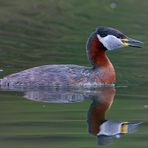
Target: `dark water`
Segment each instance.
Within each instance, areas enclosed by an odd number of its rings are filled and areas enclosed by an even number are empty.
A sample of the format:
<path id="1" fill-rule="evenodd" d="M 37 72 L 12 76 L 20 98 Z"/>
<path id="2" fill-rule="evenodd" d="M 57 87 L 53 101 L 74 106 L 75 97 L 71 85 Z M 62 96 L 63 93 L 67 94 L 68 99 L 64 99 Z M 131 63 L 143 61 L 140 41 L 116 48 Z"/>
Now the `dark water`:
<path id="1" fill-rule="evenodd" d="M 145 44 L 142 49 L 128 48 L 117 50 L 108 54 L 116 69 L 117 75 L 117 79 L 116 88 L 109 88 L 93 90 L 53 89 L 30 90 L 12 91 L 0 90 L 0 147 L 4 148 L 11 147 L 19 148 L 36 147 L 70 148 L 75 147 L 102 147 L 114 147 L 147 148 L 148 144 L 148 67 L 147 56 L 148 58 L 147 41 L 147 29 L 143 26 L 148 26 L 147 11 L 148 1 L 130 0 L 126 0 L 122 2 L 118 0 L 101 1 L 77 0 L 51 0 L 35 1 L 15 0 L 11 1 L 7 0 L 0 0 L 0 61 L 1 77 L 8 74 L 32 67 L 47 64 L 74 64 L 90 66 L 85 55 L 85 43 L 90 33 L 99 25 L 112 26 L 124 32 L 130 37 L 143 41 Z"/>

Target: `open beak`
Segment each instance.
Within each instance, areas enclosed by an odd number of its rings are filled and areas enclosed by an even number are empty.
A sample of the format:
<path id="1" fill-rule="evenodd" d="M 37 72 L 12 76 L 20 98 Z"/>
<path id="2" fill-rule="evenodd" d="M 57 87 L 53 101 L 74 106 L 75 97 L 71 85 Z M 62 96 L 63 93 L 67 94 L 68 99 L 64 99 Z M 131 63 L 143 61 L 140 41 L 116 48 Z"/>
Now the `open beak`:
<path id="1" fill-rule="evenodd" d="M 129 46 L 133 47 L 142 48 L 143 42 L 130 38 L 124 38 L 126 39 L 121 39 L 121 41 L 122 41 L 124 46 Z"/>

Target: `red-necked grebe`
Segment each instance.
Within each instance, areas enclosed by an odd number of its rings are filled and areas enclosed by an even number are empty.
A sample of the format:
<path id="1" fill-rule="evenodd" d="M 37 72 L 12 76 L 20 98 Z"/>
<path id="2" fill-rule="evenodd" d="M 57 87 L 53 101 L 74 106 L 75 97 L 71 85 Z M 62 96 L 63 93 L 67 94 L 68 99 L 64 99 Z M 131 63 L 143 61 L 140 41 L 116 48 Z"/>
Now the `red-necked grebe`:
<path id="1" fill-rule="evenodd" d="M 45 65 L 28 69 L 20 72 L 9 75 L 5 77 L 0 80 L 0 84 L 2 88 L 8 87 L 9 88 L 22 87 L 20 88 L 39 87 L 65 86 L 84 87 L 98 87 L 102 86 L 111 85 L 112 86 L 115 82 L 116 76 L 114 68 L 112 64 L 106 54 L 106 51 L 110 51 L 115 49 L 124 47 L 128 46 L 135 47 L 141 47 L 142 43 L 140 41 L 129 38 L 119 31 L 113 28 L 107 27 L 98 27 L 95 32 L 92 33 L 89 38 L 87 42 L 87 49 L 86 49 L 88 57 L 93 67 L 91 68 L 82 66 L 74 65 Z"/>

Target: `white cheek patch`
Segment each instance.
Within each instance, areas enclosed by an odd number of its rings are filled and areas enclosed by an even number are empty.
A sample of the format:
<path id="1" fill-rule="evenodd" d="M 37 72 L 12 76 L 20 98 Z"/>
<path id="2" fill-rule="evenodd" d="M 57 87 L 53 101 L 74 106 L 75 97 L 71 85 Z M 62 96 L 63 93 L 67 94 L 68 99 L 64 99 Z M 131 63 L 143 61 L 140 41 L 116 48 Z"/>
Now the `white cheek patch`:
<path id="1" fill-rule="evenodd" d="M 97 35 L 97 36 L 99 40 L 104 46 L 105 47 L 109 50 L 111 50 L 124 47 L 122 41 L 114 36 L 112 35 L 107 35 L 106 37 L 102 37 L 99 35 Z"/>

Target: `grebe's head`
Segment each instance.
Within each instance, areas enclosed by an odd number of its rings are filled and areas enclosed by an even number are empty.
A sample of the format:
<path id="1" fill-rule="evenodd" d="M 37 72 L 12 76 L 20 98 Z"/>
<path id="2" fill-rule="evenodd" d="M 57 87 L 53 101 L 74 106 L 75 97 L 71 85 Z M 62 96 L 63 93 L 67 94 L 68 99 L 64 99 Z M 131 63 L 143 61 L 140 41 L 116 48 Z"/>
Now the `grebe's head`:
<path id="1" fill-rule="evenodd" d="M 126 47 L 128 46 L 141 48 L 143 43 L 137 40 L 130 38 L 129 38 L 121 32 L 113 28 L 109 27 L 98 27 L 96 31 L 97 33 L 97 37 L 98 39 L 103 45 L 107 50 L 111 50 L 119 48 Z"/>

